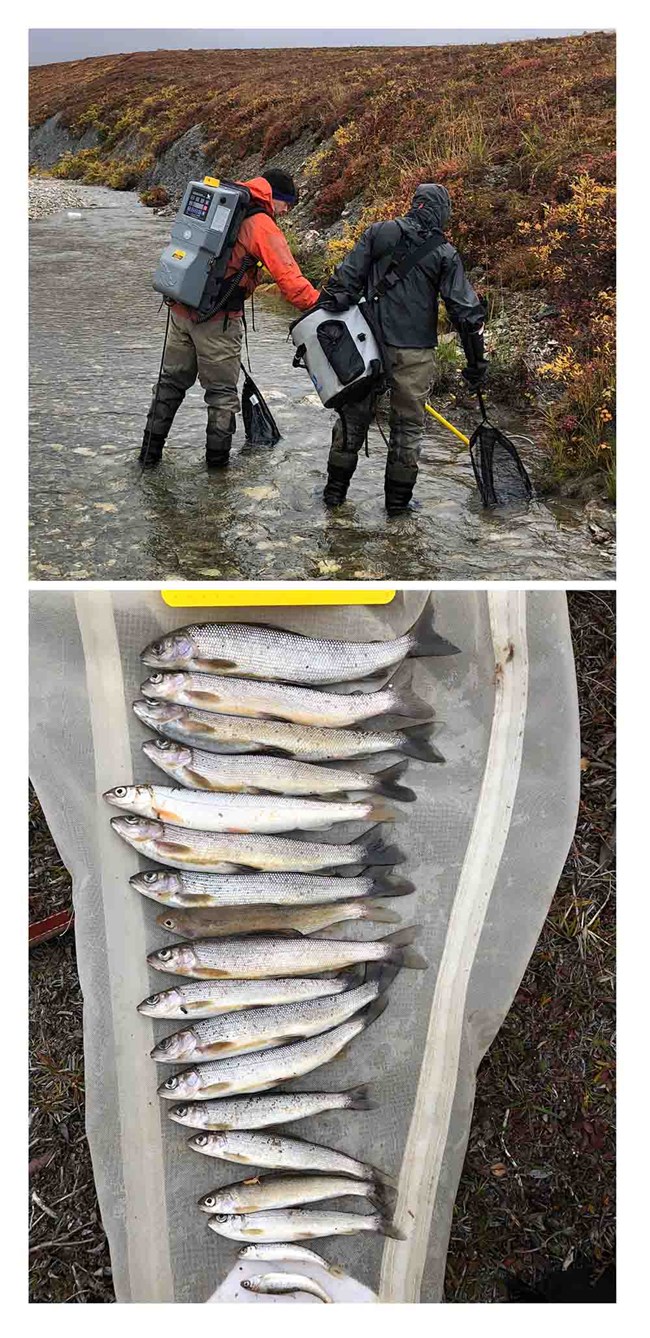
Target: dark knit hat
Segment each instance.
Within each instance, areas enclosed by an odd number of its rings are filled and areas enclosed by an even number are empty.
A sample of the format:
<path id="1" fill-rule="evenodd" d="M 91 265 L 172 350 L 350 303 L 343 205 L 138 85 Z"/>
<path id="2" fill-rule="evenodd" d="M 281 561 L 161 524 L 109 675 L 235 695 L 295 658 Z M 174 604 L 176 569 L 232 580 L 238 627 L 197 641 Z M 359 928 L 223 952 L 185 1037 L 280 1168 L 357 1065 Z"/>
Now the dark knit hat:
<path id="1" fill-rule="evenodd" d="M 294 205 L 298 202 L 299 192 L 291 175 L 279 169 L 270 169 L 262 174 L 264 179 L 271 185 L 273 197 L 290 205 Z"/>

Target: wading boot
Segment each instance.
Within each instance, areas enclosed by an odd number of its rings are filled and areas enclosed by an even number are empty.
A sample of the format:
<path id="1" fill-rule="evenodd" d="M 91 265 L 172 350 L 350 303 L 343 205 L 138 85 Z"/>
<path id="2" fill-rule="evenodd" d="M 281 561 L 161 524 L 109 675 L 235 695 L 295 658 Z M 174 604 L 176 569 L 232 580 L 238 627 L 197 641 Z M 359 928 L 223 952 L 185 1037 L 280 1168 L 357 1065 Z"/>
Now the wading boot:
<path id="1" fill-rule="evenodd" d="M 145 428 L 141 449 L 138 457 L 138 461 L 142 469 L 151 469 L 158 465 L 161 461 L 163 448 L 166 438 L 152 434 L 151 437 Z"/>
<path id="2" fill-rule="evenodd" d="M 228 465 L 233 436 L 236 424 L 235 415 L 231 413 L 228 427 L 224 429 L 224 415 L 222 410 L 208 407 L 208 423 L 206 437 L 206 464 L 208 468 L 222 468 Z"/>
<path id="3" fill-rule="evenodd" d="M 328 464 L 328 478 L 323 494 L 323 499 L 326 506 L 331 509 L 342 505 L 346 498 L 351 477 L 353 471 L 341 469 L 335 465 Z M 352 462 L 356 465 L 356 456 Z"/>
<path id="4" fill-rule="evenodd" d="M 154 390 L 154 394 L 147 418 L 142 445 L 138 459 L 142 468 L 153 468 L 160 462 L 164 445 L 176 413 L 185 396 L 186 390 L 173 382 L 163 373 L 157 386 Z"/>

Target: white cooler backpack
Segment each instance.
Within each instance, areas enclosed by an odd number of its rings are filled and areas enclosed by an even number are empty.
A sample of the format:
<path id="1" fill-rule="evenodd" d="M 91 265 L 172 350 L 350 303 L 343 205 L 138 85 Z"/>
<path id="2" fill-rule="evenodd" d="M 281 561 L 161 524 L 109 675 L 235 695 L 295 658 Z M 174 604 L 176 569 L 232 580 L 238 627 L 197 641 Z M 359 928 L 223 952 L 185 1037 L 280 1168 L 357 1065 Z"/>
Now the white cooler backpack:
<path id="1" fill-rule="evenodd" d="M 293 367 L 305 367 L 323 404 L 328 408 L 337 408 L 341 405 L 365 397 L 377 383 L 382 372 L 382 359 L 377 341 L 363 313 L 363 304 L 352 306 L 345 311 L 333 313 L 318 307 L 294 321 L 290 327 L 291 338 L 296 348 Z"/>

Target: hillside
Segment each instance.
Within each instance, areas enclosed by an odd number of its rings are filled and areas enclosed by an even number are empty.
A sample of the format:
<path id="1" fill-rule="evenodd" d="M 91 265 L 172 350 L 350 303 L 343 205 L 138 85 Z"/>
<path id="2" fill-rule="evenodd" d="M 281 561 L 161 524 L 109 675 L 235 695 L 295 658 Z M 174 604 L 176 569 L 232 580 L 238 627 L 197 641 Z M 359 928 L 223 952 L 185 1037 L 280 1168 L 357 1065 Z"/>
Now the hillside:
<path id="1" fill-rule="evenodd" d="M 302 202 L 291 218 L 292 240 L 315 283 L 333 266 L 368 222 L 402 211 L 420 180 L 444 181 L 455 203 L 451 234 L 491 305 L 492 357 L 497 375 L 543 403 L 556 477 L 594 472 L 612 480 L 614 431 L 615 115 L 615 40 L 608 34 L 469 47 L 155 52 L 96 58 L 35 68 L 30 73 L 30 162 L 35 170 L 118 188 L 162 189 L 151 200 L 177 194 L 190 176 L 209 171 L 242 178 L 272 164 L 290 167 L 302 181 Z"/>

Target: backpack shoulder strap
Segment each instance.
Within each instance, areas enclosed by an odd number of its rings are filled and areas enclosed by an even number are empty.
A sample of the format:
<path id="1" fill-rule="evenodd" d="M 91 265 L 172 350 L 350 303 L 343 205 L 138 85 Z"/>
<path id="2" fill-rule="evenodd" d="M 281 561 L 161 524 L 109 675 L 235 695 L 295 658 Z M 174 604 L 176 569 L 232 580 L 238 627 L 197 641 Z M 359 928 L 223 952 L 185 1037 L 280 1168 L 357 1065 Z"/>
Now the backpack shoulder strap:
<path id="1" fill-rule="evenodd" d="M 375 300 L 384 295 L 386 291 L 402 281 L 430 252 L 444 244 L 446 239 L 441 231 L 435 230 L 427 235 L 426 239 L 418 246 L 414 248 L 404 235 L 395 249 L 392 259 L 383 277 L 377 285 L 372 296 Z M 405 243 L 408 243 L 405 251 Z"/>

